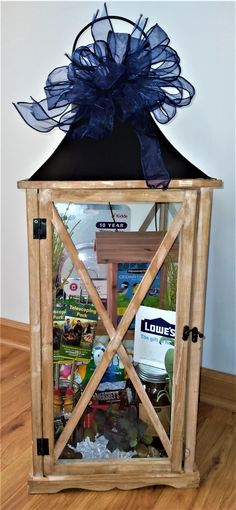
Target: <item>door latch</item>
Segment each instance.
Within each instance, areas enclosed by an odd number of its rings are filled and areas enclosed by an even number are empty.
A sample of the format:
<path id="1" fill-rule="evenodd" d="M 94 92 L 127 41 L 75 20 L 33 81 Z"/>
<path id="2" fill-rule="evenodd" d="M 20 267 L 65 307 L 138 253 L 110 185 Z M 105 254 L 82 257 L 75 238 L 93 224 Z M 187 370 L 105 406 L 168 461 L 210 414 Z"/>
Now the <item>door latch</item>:
<path id="1" fill-rule="evenodd" d="M 199 331 L 197 327 L 193 327 L 191 330 L 187 324 L 183 329 L 183 334 L 182 339 L 185 341 L 187 341 L 189 337 L 190 333 L 191 333 L 193 343 L 197 343 L 198 339 L 198 337 L 200 338 L 204 338 L 204 334 L 200 332 Z"/>

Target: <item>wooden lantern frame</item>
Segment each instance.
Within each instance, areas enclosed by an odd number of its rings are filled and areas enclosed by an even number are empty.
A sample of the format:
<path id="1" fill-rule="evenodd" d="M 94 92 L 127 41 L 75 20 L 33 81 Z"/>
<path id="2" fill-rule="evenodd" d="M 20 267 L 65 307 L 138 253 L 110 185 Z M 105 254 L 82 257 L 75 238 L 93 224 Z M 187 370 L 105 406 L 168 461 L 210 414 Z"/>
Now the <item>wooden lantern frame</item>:
<path id="1" fill-rule="evenodd" d="M 196 487 L 199 483 L 199 473 L 195 465 L 196 434 L 197 422 L 199 382 L 202 340 L 196 343 L 182 340 L 184 326 L 196 327 L 199 331 L 203 331 L 208 250 L 212 197 L 212 189 L 222 187 L 222 181 L 212 179 L 172 180 L 167 190 L 147 189 L 145 181 L 73 181 L 19 181 L 18 188 L 26 189 L 29 257 L 32 409 L 33 471 L 29 479 L 29 493 L 57 492 L 67 488 L 106 490 L 116 487 L 126 489 L 162 484 L 178 487 Z M 151 203 L 166 204 L 181 203 L 180 208 L 151 259 L 150 264 L 119 325 L 115 329 L 110 313 L 104 307 L 85 266 L 78 256 L 77 250 L 54 205 L 59 202 L 96 203 Z M 53 429 L 53 381 L 52 372 L 53 358 L 52 317 L 52 235 L 53 227 L 59 235 L 102 320 L 110 340 L 103 356 L 86 387 L 70 418 L 55 445 Z M 168 458 L 89 461 L 81 460 L 71 461 L 59 459 L 61 453 L 103 375 L 117 351 L 146 411 L 166 450 Z M 177 314 L 171 430 L 169 439 L 147 395 L 122 343 L 127 330 L 152 282 L 178 236 L 179 248 L 177 294 Z M 39 235 L 37 242 L 32 232 L 36 221 L 47 225 L 46 239 Z"/>

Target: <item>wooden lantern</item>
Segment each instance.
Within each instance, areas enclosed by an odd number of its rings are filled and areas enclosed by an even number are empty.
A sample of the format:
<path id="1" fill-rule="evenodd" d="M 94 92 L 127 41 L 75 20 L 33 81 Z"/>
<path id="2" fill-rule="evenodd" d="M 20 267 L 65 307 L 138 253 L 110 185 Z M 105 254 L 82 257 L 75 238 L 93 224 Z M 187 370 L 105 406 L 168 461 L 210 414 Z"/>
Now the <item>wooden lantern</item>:
<path id="1" fill-rule="evenodd" d="M 222 182 L 214 179 L 194 179 L 190 180 L 171 180 L 167 190 L 148 189 L 144 181 L 19 181 L 18 187 L 26 190 L 28 227 L 30 290 L 32 417 L 33 451 L 33 470 L 29 480 L 29 493 L 51 493 L 70 488 L 105 490 L 115 488 L 128 489 L 161 484 L 177 487 L 198 487 L 199 475 L 195 462 L 196 434 L 197 424 L 199 381 L 202 341 L 199 335 L 203 330 L 207 264 L 212 195 L 212 189 L 221 187 Z M 54 443 L 53 418 L 53 349 L 52 326 L 52 234 L 53 227 L 58 234 L 94 304 L 110 339 L 104 355 L 83 392 L 58 440 Z M 127 460 L 63 460 L 60 456 L 74 429 L 86 408 L 103 375 L 117 351 L 142 404 L 165 449 L 167 456 L 162 458 L 135 458 Z M 165 263 L 165 259 L 170 251 L 178 255 L 178 268 L 174 372 L 170 438 L 166 433 L 124 348 L 123 339 L 154 278 Z M 139 234 L 120 234 L 113 243 L 110 238 L 113 234 L 97 234 L 96 246 L 98 261 L 108 263 L 108 311 L 103 305 L 84 264 L 78 257 L 78 252 L 54 205 L 59 202 L 94 203 L 146 203 L 164 205 L 181 204 L 167 229 L 161 225 L 160 232 L 148 233 L 144 224 Z M 149 261 L 149 266 L 128 307 L 118 326 L 116 326 L 114 295 L 116 263 L 123 261 Z M 127 250 L 119 250 L 123 243 Z"/>

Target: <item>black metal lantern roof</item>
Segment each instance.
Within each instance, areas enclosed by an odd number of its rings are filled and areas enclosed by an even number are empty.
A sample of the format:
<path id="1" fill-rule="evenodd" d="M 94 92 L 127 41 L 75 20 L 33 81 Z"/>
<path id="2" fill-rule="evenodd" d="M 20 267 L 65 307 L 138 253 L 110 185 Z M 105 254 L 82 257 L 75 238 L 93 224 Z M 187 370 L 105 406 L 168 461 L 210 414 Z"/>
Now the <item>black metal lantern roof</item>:
<path id="1" fill-rule="evenodd" d="M 143 180 L 143 174 L 140 156 L 140 145 L 132 126 L 127 122 L 122 124 L 117 121 L 110 136 L 102 140 L 96 140 L 89 138 L 77 139 L 73 139 L 67 134 L 54 152 L 44 164 L 34 173 L 30 179 L 39 181 L 44 180 L 50 181 L 77 180 Z M 153 130 L 159 141 L 162 157 L 171 179 L 185 179 L 210 178 L 190 162 L 170 143 L 153 120 L 152 123 Z"/>

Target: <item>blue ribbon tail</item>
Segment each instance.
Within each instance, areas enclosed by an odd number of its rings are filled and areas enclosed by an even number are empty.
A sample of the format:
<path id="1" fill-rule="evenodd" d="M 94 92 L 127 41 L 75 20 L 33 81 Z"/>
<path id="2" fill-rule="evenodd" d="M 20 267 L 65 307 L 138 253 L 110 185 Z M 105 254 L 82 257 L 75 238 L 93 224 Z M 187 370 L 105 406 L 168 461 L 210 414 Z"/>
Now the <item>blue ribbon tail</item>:
<path id="1" fill-rule="evenodd" d="M 153 188 L 161 188 L 166 189 L 168 186 L 170 180 L 170 176 L 168 171 L 165 166 L 162 156 L 159 142 L 156 136 L 151 134 L 145 134 L 137 129 L 135 129 L 136 134 L 139 140 L 141 152 L 141 163 L 144 177 L 147 183 L 148 187 Z"/>

